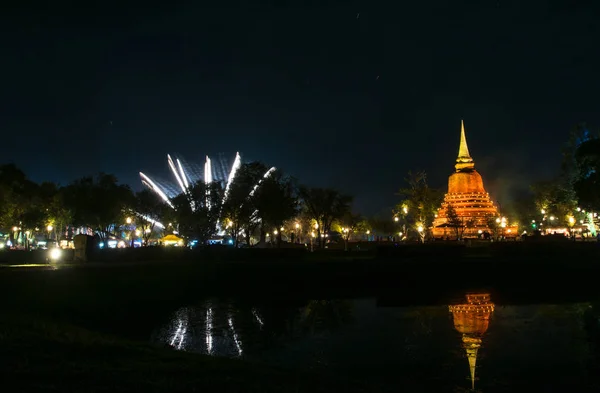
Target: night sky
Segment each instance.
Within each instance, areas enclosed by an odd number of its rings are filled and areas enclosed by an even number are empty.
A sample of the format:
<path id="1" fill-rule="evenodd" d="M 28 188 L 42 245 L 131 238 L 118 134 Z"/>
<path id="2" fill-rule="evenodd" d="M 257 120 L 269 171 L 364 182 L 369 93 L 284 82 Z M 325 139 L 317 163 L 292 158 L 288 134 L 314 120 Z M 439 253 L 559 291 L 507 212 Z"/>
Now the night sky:
<path id="1" fill-rule="evenodd" d="M 532 182 L 552 175 L 559 166 L 560 150 L 572 126 L 584 120 L 593 128 L 600 125 L 600 8 L 591 1 L 490 0 L 486 1 L 358 2 L 292 2 L 276 7 L 258 3 L 251 7 L 217 2 L 222 8 L 174 4 L 146 9 L 121 3 L 114 7 L 75 9 L 53 5 L 48 9 L 3 10 L 2 15 L 0 162 L 15 162 L 34 180 L 53 180 L 64 184 L 79 176 L 104 171 L 139 189 L 138 171 L 168 179 L 167 152 L 202 165 L 205 156 L 223 153 L 232 159 L 239 150 L 245 161 L 260 160 L 280 168 L 309 185 L 335 187 L 357 196 L 356 207 L 364 213 L 389 212 L 408 170 L 427 170 L 431 186 L 445 188 L 457 154 L 461 117 L 465 122 L 470 151 L 494 199 L 507 204 Z"/>

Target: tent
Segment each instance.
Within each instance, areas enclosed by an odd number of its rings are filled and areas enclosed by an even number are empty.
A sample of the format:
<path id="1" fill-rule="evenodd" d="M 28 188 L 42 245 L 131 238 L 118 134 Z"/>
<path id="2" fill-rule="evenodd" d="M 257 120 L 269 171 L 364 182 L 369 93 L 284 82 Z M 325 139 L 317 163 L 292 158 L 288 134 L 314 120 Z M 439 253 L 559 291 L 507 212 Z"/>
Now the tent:
<path id="1" fill-rule="evenodd" d="M 183 239 L 180 238 L 172 234 L 171 234 L 162 238 L 161 241 L 163 244 L 167 246 L 172 245 L 183 245 Z"/>

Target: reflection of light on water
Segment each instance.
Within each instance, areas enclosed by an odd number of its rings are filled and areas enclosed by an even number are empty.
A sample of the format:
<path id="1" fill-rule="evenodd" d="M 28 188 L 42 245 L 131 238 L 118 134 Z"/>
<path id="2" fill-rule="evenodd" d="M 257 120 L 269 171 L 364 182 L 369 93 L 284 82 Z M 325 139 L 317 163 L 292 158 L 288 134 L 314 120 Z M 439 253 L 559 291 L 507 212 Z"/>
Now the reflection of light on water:
<path id="1" fill-rule="evenodd" d="M 206 314 L 206 342 L 208 354 L 212 354 L 213 342 L 212 330 L 213 324 L 213 315 L 212 308 L 208 308 Z"/>
<path id="2" fill-rule="evenodd" d="M 188 328 L 184 327 L 184 323 L 180 318 L 178 327 L 174 334 L 170 343 L 171 346 L 175 346 L 175 342 L 179 339 L 179 343 L 177 345 L 177 349 L 179 350 L 182 348 L 185 336 L 187 329 Z"/>
<path id="3" fill-rule="evenodd" d="M 239 356 L 242 356 L 243 351 L 242 349 L 241 342 L 239 339 L 234 327 L 232 317 L 229 317 L 228 322 L 231 329 L 232 330 L 233 338 L 237 348 Z"/>
<path id="4" fill-rule="evenodd" d="M 258 313 L 256 309 L 252 309 L 252 313 L 255 318 L 261 327 L 265 324 L 264 323 Z"/>

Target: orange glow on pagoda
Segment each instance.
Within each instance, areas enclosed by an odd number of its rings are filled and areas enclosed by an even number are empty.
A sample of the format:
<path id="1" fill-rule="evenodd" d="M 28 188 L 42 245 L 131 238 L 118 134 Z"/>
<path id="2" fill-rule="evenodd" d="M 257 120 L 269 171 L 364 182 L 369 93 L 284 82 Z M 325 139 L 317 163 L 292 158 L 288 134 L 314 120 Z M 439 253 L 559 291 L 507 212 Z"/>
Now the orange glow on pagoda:
<path id="1" fill-rule="evenodd" d="M 488 224 L 489 217 L 499 217 L 498 211 L 484 187 L 482 177 L 475 169 L 474 161 L 470 155 L 466 139 L 464 123 L 462 120 L 459 150 L 455 166 L 455 172 L 448 177 L 448 189 L 441 206 L 433 223 L 433 234 L 434 238 L 455 237 L 455 227 L 450 226 L 448 220 L 448 207 L 452 206 L 465 227 L 462 237 L 477 237 L 484 232 L 493 233 Z M 517 227 L 507 228 L 506 234 L 517 234 Z"/>
<path id="2" fill-rule="evenodd" d="M 486 293 L 484 294 L 466 294 L 467 304 L 453 305 L 449 306 L 449 310 L 453 316 L 454 327 L 458 332 L 462 334 L 462 345 L 466 352 L 470 369 L 471 387 L 474 391 L 476 364 L 478 351 L 482 343 L 482 337 L 488 328 L 491 315 L 494 310 L 494 305 L 490 300 L 490 295 Z"/>

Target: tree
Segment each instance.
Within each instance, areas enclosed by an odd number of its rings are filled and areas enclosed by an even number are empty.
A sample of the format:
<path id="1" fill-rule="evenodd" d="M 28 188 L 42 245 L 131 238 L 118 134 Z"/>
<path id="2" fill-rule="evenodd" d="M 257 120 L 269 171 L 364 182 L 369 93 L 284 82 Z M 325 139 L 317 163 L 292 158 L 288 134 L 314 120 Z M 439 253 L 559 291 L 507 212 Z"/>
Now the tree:
<path id="1" fill-rule="evenodd" d="M 498 239 L 500 231 L 501 226 L 500 221 L 500 217 L 496 215 L 495 216 L 491 216 L 487 218 L 487 223 L 488 229 L 489 227 L 492 232 L 492 234 L 491 234 L 493 238 Z"/>
<path id="2" fill-rule="evenodd" d="M 348 210 L 339 220 L 338 228 L 342 236 L 345 243 L 345 250 L 348 251 L 348 243 L 351 235 L 357 231 L 361 230 L 360 226 L 365 223 L 363 217 L 358 214 L 354 214 Z"/>
<path id="3" fill-rule="evenodd" d="M 222 223 L 234 239 L 236 248 L 238 244 L 238 235 L 241 231 L 245 232 L 246 238 L 250 245 L 251 237 L 255 230 L 260 224 L 255 198 L 256 193 L 265 180 L 264 176 L 268 169 L 265 165 L 259 162 L 243 163 L 238 170 L 234 179 L 230 185 L 227 194 L 227 198 L 223 204 L 221 214 L 221 219 Z"/>
<path id="4" fill-rule="evenodd" d="M 206 244 L 210 238 L 216 234 L 217 230 L 217 224 L 219 220 L 219 209 L 223 196 L 223 190 L 221 186 L 218 182 L 213 182 L 206 185 L 202 180 L 191 185 L 186 193 L 182 193 L 171 200 L 175 209 L 175 215 L 178 226 L 179 232 L 188 242 L 191 240 L 198 240 L 198 244 Z"/>
<path id="5" fill-rule="evenodd" d="M 600 211 L 600 139 L 592 139 L 581 144 L 578 149 L 576 155 L 576 162 L 579 175 L 574 184 L 574 189 L 580 206 L 584 209 L 590 211 Z"/>
<path id="6" fill-rule="evenodd" d="M 393 210 L 397 214 L 402 214 L 407 224 L 417 235 L 420 241 L 424 242 L 426 236 L 432 224 L 436 212 L 441 202 L 442 194 L 437 190 L 433 189 L 428 186 L 426 173 L 423 171 L 413 173 L 409 171 L 408 176 L 405 180 L 408 184 L 408 187 L 402 189 L 397 193 L 403 198 L 402 202 Z"/>
<path id="7" fill-rule="evenodd" d="M 15 236 L 20 239 L 25 239 L 24 246 L 29 248 L 29 241 L 35 230 L 41 227 L 46 227 L 47 217 L 47 213 L 46 208 L 43 203 L 41 191 L 39 185 L 29 180 L 23 172 L 13 164 L 9 164 L 0 166 L 0 195 L 2 202 L 0 205 L 0 225 L 7 228 L 17 228 L 17 231 L 10 231 L 10 240 L 15 245 Z"/>
<path id="8" fill-rule="evenodd" d="M 145 246 L 147 246 L 157 223 L 164 219 L 170 207 L 154 192 L 148 189 L 137 192 L 134 196 L 132 211 L 133 215 L 135 215 L 137 227 L 140 228 L 142 238 Z"/>
<path id="9" fill-rule="evenodd" d="M 341 218 L 350 211 L 350 208 L 353 198 L 350 196 L 342 194 L 337 190 L 325 188 L 313 188 L 301 186 L 299 190 L 299 195 L 303 205 L 304 212 L 317 224 L 316 231 L 321 247 L 324 247 L 325 243 L 322 239 L 321 234 L 325 235 L 329 233 L 332 225 L 335 220 Z"/>
<path id="10" fill-rule="evenodd" d="M 266 232 L 267 228 L 278 228 L 282 226 L 284 222 L 294 217 L 298 214 L 298 200 L 296 196 L 296 188 L 293 179 L 283 175 L 279 170 L 263 180 L 252 197 L 252 204 L 256 209 L 257 216 L 261 223 L 261 238 Z M 281 244 L 281 233 L 279 230 L 278 235 L 278 244 Z"/>
<path id="11" fill-rule="evenodd" d="M 133 204 L 133 194 L 128 185 L 119 184 L 117 178 L 113 175 L 101 173 L 94 177 L 90 176 L 76 180 L 66 187 L 64 193 L 64 202 L 73 209 L 73 226 L 90 228 L 97 233 L 101 240 L 105 240 L 110 236 L 116 236 L 115 229 L 122 225 L 130 208 Z"/>
<path id="12" fill-rule="evenodd" d="M 448 225 L 454 229 L 457 240 L 461 240 L 463 236 L 465 230 L 474 226 L 476 222 L 472 219 L 461 217 L 457 214 L 456 210 L 453 205 L 449 204 L 446 211 Z"/>
<path id="13" fill-rule="evenodd" d="M 65 188 L 60 188 L 57 184 L 50 182 L 45 182 L 40 185 L 40 188 L 42 203 L 45 208 L 47 219 L 45 227 L 48 232 L 49 237 L 54 237 L 55 241 L 60 241 L 60 234 L 65 233 L 67 226 L 72 222 L 72 211 L 65 203 Z"/>
<path id="14" fill-rule="evenodd" d="M 396 231 L 395 224 L 393 221 L 388 218 L 374 217 L 370 217 L 367 221 L 369 229 L 373 231 L 373 234 L 379 237 L 383 236 L 387 237 L 388 236 L 393 236 Z"/>

